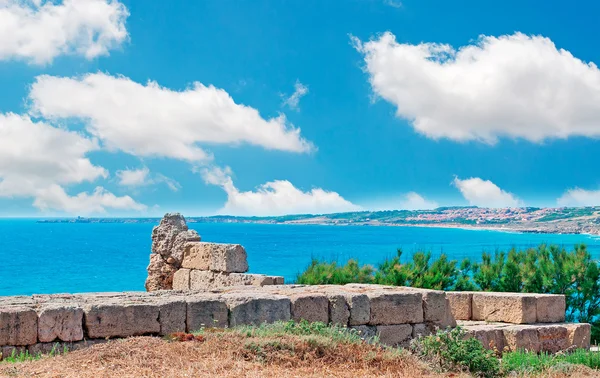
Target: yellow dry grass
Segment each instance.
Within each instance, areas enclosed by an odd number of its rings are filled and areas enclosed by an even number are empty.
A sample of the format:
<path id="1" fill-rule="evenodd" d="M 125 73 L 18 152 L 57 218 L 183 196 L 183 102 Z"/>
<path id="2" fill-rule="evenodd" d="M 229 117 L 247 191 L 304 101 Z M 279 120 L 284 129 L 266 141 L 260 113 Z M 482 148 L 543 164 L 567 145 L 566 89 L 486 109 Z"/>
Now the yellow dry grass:
<path id="1" fill-rule="evenodd" d="M 113 341 L 63 355 L 29 362 L 0 364 L 0 376 L 19 377 L 76 377 L 80 378 L 121 377 L 406 377 L 458 377 L 454 374 L 435 374 L 415 358 L 405 353 L 391 352 L 366 343 L 354 344 L 335 343 L 318 337 L 287 336 L 274 338 L 265 337 L 257 338 L 226 332 L 207 334 L 203 342 L 195 341 L 175 342 L 153 337 L 139 337 Z"/>

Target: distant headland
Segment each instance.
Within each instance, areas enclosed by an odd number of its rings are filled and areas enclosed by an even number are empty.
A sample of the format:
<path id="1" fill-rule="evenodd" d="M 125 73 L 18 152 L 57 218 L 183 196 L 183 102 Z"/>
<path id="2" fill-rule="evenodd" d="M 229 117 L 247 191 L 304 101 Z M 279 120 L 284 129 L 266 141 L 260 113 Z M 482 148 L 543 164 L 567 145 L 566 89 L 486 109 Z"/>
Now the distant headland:
<path id="1" fill-rule="evenodd" d="M 225 215 L 187 218 L 188 223 L 246 223 L 269 224 L 298 224 L 385 226 L 453 227 L 458 228 L 501 230 L 528 233 L 585 234 L 600 235 L 600 206 L 596 207 L 564 208 L 501 208 L 497 209 L 473 207 L 442 207 L 432 210 L 405 210 L 365 211 L 329 214 L 310 214 L 260 217 L 234 216 Z M 158 223 L 161 218 L 78 218 L 60 218 L 39 220 L 40 223 Z"/>

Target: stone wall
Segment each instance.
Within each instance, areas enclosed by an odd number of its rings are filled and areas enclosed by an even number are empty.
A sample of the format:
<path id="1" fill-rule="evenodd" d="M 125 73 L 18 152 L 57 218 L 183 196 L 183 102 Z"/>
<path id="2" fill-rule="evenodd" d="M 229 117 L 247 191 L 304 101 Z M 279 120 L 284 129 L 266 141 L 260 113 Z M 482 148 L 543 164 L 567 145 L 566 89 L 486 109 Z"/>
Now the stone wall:
<path id="1" fill-rule="evenodd" d="M 383 343 L 394 346 L 407 346 L 411 339 L 457 325 L 457 318 L 452 314 L 467 313 L 464 302 L 459 307 L 453 293 L 400 287 L 349 284 L 341 286 L 330 285 L 316 286 L 291 285 L 241 286 L 199 291 L 171 291 L 43 295 L 8 297 L 0 297 L 0 350 L 7 356 L 14 350 L 28 350 L 32 353 L 48 351 L 58 342 L 60 350 L 64 347 L 75 349 L 109 339 L 141 335 L 165 335 L 176 332 L 193 332 L 205 327 L 233 327 L 245 324 L 257 324 L 288 320 L 332 323 L 356 329 L 365 337 L 377 335 Z M 489 293 L 476 293 L 481 296 L 468 297 L 472 304 L 483 298 L 489 311 L 484 317 L 494 316 L 492 321 L 458 320 L 468 333 L 479 339 L 488 347 L 500 352 L 519 349 L 554 352 L 576 348 L 590 348 L 590 324 L 573 324 L 561 322 L 539 323 L 538 316 L 545 317 L 545 309 L 537 311 L 542 302 L 563 301 L 565 297 L 559 296 L 535 300 L 536 316 L 528 318 L 529 305 L 519 307 L 518 303 L 529 303 L 529 299 L 520 302 L 514 298 L 531 297 L 514 294 L 507 300 L 505 294 Z M 497 318 L 496 313 L 512 308 L 507 318 Z M 559 308 L 560 304 L 552 304 L 549 308 Z"/>
<path id="2" fill-rule="evenodd" d="M 152 236 L 152 249 L 148 269 L 148 276 L 145 287 L 147 291 L 166 290 L 205 290 L 222 287 L 246 285 L 262 286 L 267 285 L 280 285 L 284 283 L 283 277 L 258 274 L 245 274 L 248 270 L 247 255 L 245 249 L 239 244 L 201 243 L 201 238 L 195 230 L 189 230 L 184 217 L 178 213 L 171 213 L 165 215 L 158 226 L 153 229 Z"/>

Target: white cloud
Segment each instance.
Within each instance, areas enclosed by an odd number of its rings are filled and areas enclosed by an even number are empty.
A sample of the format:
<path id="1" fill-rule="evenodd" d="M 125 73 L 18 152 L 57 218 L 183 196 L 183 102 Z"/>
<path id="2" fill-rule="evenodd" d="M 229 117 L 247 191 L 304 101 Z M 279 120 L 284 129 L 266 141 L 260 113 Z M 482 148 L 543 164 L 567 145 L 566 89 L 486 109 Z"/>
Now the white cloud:
<path id="1" fill-rule="evenodd" d="M 299 100 L 309 92 L 309 88 L 303 84 L 298 80 L 297 80 L 295 84 L 295 92 L 289 97 L 284 100 L 283 104 L 289 107 L 290 109 L 299 110 Z"/>
<path id="2" fill-rule="evenodd" d="M 512 194 L 503 190 L 489 180 L 484 180 L 476 177 L 462 180 L 455 176 L 453 183 L 460 191 L 464 198 L 468 201 L 470 205 L 482 207 L 496 208 L 513 207 L 519 207 L 523 206 L 523 202 Z"/>
<path id="3" fill-rule="evenodd" d="M 129 14 L 127 8 L 117 0 L 65 0 L 61 2 L 41 0 L 0 0 L 0 60 L 16 59 L 28 61 L 35 64 L 49 63 L 56 57 L 63 54 L 78 54 L 90 59 L 103 55 L 107 55 L 109 50 L 118 46 L 127 39 L 128 34 L 125 25 L 125 21 Z"/>
<path id="4" fill-rule="evenodd" d="M 397 8 L 401 8 L 402 6 L 402 2 L 397 0 L 384 0 L 384 4 L 385 4 L 392 7 Z"/>
<path id="5" fill-rule="evenodd" d="M 571 207 L 600 206 L 600 190 L 586 190 L 579 188 L 574 188 L 566 191 L 561 197 L 557 199 L 558 206 Z"/>
<path id="6" fill-rule="evenodd" d="M 83 192 L 72 198 L 65 192 L 64 186 L 94 181 L 108 176 L 108 172 L 102 167 L 93 164 L 85 155 L 99 148 L 97 142 L 74 132 L 53 127 L 45 123 L 32 121 L 29 117 L 9 113 L 0 115 L 0 197 L 15 198 L 34 198 L 34 207 L 71 212 L 72 210 L 87 209 L 91 212 L 99 212 L 105 208 L 132 209 L 140 209 L 142 205 L 137 204 L 129 197 L 117 197 L 99 187 L 91 196 Z"/>
<path id="7" fill-rule="evenodd" d="M 434 201 L 427 200 L 416 192 L 410 192 L 404 195 L 403 199 L 400 203 L 399 209 L 406 210 L 423 210 L 434 209 L 440 206 Z"/>
<path id="8" fill-rule="evenodd" d="M 119 181 L 119 185 L 131 187 L 142 186 L 150 184 L 148 176 L 150 172 L 146 166 L 140 169 L 126 170 L 120 170 L 115 173 Z"/>
<path id="9" fill-rule="evenodd" d="M 146 167 L 138 169 L 121 170 L 116 172 L 116 175 L 119 181 L 119 185 L 127 187 L 134 187 L 145 186 L 155 184 L 164 183 L 171 191 L 178 191 L 182 186 L 176 181 L 161 174 L 151 174 L 149 169 Z"/>
<path id="10" fill-rule="evenodd" d="M 497 37 L 481 36 L 476 43 L 456 49 L 447 44 L 423 43 L 416 45 L 398 43 L 394 35 L 388 32 L 373 40 L 363 43 L 353 36 L 354 45 L 364 56 L 371 86 L 374 92 L 397 107 L 397 115 L 410 121 L 417 132 L 434 139 L 446 138 L 457 141 L 476 140 L 494 144 L 499 137 L 521 138 L 534 142 L 552 138 L 566 138 L 572 136 L 600 138 L 600 72 L 594 63 L 585 63 L 566 50 L 558 49 L 550 39 L 539 36 L 529 36 L 519 33 Z"/>
<path id="11" fill-rule="evenodd" d="M 141 211 L 146 210 L 146 206 L 138 203 L 129 196 L 118 197 L 101 187 L 97 187 L 91 195 L 85 192 L 80 193 L 75 196 L 70 196 L 65 192 L 63 188 L 57 185 L 53 185 L 38 191 L 34 202 L 34 206 L 44 211 L 51 210 L 57 210 L 77 214 L 105 213 L 107 208 L 118 210 L 132 210 Z"/>
<path id="12" fill-rule="evenodd" d="M 174 91 L 152 82 L 143 85 L 126 78 L 97 73 L 77 78 L 54 77 L 45 75 L 37 77 L 30 91 L 32 113 L 51 119 L 64 119 L 73 118 L 85 121 L 89 132 L 101 140 L 107 148 L 121 150 L 136 156 L 158 156 L 197 162 L 211 161 L 211 157 L 198 144 L 234 144 L 247 143 L 269 149 L 296 152 L 308 152 L 314 147 L 300 136 L 300 130 L 289 124 L 284 115 L 264 120 L 256 109 L 235 103 L 228 93 L 221 89 L 197 83 L 183 91 Z"/>
<path id="13" fill-rule="evenodd" d="M 218 210 L 219 214 L 255 216 L 268 216 L 294 214 L 320 214 L 360 210 L 359 207 L 346 200 L 337 193 L 326 191 L 320 188 L 316 188 L 306 192 L 302 191 L 286 180 L 278 180 L 266 183 L 260 186 L 254 191 L 240 192 L 233 183 L 230 169 L 206 168 L 201 172 L 204 179 L 208 184 L 221 186 L 227 194 L 227 201 L 222 209 Z"/>

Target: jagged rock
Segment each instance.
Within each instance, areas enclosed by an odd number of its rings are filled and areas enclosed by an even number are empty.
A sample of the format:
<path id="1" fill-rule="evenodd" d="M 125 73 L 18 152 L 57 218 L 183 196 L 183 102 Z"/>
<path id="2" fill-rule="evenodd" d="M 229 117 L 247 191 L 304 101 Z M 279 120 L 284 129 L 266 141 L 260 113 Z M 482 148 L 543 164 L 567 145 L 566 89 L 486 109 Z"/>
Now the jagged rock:
<path id="1" fill-rule="evenodd" d="M 169 290 L 173 288 L 173 276 L 180 266 L 183 258 L 184 246 L 189 242 L 200 241 L 200 237 L 196 231 L 188 229 L 185 219 L 180 213 L 169 213 L 164 216 L 159 225 L 153 229 L 152 236 L 152 252 L 150 256 L 150 263 L 147 269 L 148 275 L 145 286 L 147 291 L 165 290 Z"/>

